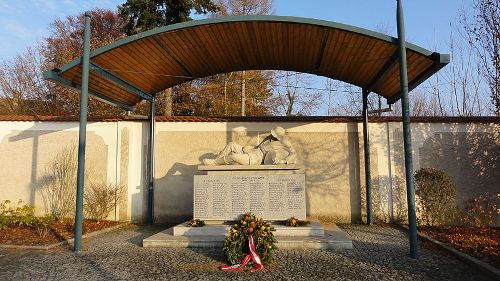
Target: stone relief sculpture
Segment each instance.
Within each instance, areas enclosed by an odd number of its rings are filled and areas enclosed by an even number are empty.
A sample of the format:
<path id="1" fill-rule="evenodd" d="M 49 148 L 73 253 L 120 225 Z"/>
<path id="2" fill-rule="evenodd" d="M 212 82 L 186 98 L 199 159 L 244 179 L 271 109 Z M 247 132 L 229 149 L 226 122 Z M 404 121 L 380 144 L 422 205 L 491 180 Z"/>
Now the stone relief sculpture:
<path id="1" fill-rule="evenodd" d="M 203 164 L 206 165 L 259 165 L 263 164 L 267 165 L 278 164 L 296 164 L 296 153 L 288 137 L 284 128 L 278 126 L 271 130 L 271 134 L 265 138 L 258 146 L 242 146 L 232 142 L 228 143 L 222 151 L 218 154 L 216 158 L 210 159 L 203 159 Z"/>

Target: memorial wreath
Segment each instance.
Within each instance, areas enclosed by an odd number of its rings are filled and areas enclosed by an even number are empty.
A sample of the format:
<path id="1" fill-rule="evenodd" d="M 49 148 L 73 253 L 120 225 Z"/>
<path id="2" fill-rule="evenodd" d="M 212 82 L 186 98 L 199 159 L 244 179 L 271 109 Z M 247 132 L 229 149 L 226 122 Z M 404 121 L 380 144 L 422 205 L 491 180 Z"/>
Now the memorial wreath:
<path id="1" fill-rule="evenodd" d="M 255 266 L 251 271 L 261 270 L 264 264 L 268 264 L 272 262 L 276 241 L 273 235 L 274 228 L 271 227 L 270 223 L 250 213 L 239 215 L 238 221 L 234 223 L 225 239 L 223 249 L 228 261 L 231 266 L 222 266 L 220 269 L 224 271 L 237 270 L 244 268 L 251 260 Z"/>
<path id="2" fill-rule="evenodd" d="M 201 227 L 205 226 L 205 222 L 202 220 L 198 219 L 194 219 L 192 220 L 187 223 L 187 227 Z"/>
<path id="3" fill-rule="evenodd" d="M 309 221 L 299 220 L 294 217 L 290 217 L 285 223 L 286 226 L 291 227 L 300 227 L 309 225 L 310 223 Z"/>

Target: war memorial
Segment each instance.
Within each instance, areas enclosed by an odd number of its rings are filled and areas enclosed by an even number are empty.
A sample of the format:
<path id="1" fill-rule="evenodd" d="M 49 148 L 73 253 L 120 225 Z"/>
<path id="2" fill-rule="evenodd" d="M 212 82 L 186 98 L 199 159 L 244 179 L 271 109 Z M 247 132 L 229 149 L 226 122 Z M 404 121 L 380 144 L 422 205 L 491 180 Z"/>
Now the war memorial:
<path id="1" fill-rule="evenodd" d="M 150 101 L 149 129 L 147 159 L 147 224 L 154 223 L 155 181 L 154 167 L 155 143 L 155 93 L 196 78 L 234 71 L 256 69 L 280 69 L 311 73 L 347 82 L 360 87 L 363 93 L 363 131 L 367 224 L 373 224 L 371 189 L 370 153 L 368 131 L 368 94 L 375 93 L 386 99 L 390 105 L 402 98 L 404 150 L 409 228 L 410 256 L 417 257 L 416 215 L 412 173 L 413 169 L 408 93 L 447 64 L 450 56 L 430 51 L 406 42 L 403 13 L 401 1 L 397 1 L 398 38 L 344 24 L 313 19 L 275 16 L 258 16 L 226 17 L 195 21 L 165 26 L 122 39 L 109 45 L 90 52 L 90 13 L 86 13 L 83 56 L 59 68 L 44 72 L 44 78 L 68 87 L 81 89 L 78 170 L 75 234 L 75 251 L 80 251 L 83 214 L 83 200 L 88 94 L 129 110 L 143 100 Z M 304 217 L 304 190 L 308 188 L 300 177 L 301 173 L 281 174 L 287 169 L 266 169 L 267 165 L 263 169 L 245 170 L 208 171 L 207 176 L 199 176 L 195 179 L 194 202 L 194 216 L 215 219 L 233 218 L 236 210 L 248 207 L 272 219 L 285 217 L 296 212 L 300 217 Z M 295 156 L 290 144 L 283 141 L 275 153 L 267 146 L 252 148 L 236 146 L 231 140 L 216 158 L 203 160 L 206 167 L 238 163 L 283 165 L 294 163 Z M 144 73 L 171 73 L 176 74 L 166 78 L 129 72 L 131 68 L 142 69 Z M 232 195 L 236 192 L 249 193 L 259 187 L 263 193 L 236 200 Z M 282 135 L 274 131 L 274 138 L 280 139 Z M 203 34 L 215 34 L 205 38 Z M 204 195 L 207 200 L 200 200 Z"/>
<path id="2" fill-rule="evenodd" d="M 260 271 L 273 279 L 371 279 L 380 275 L 391 279 L 436 277 L 447 280 L 455 276 L 482 281 L 481 273 L 461 267 L 462 263 L 417 242 L 416 205 L 413 173 L 423 167 L 444 166 L 459 179 L 456 198 L 469 198 L 475 186 L 496 186 L 495 162 L 489 162 L 498 155 L 498 118 L 414 118 L 410 124 L 408 93 L 449 63 L 451 57 L 406 42 L 401 1 L 397 1 L 398 36 L 394 37 L 349 25 L 310 18 L 278 16 L 244 16 L 211 18 L 164 26 L 121 39 L 101 48 L 90 51 L 91 12 L 84 13 L 85 23 L 83 57 L 43 73 L 44 79 L 81 91 L 79 123 L 64 117 L 0 117 L 1 155 L 8 155 L 8 165 L 0 171 L 11 188 L 1 194 L 26 198 L 38 209 L 43 198 L 36 193 L 45 177 L 40 169 L 63 144 L 78 143 L 78 159 L 74 237 L 71 247 L 76 254 L 66 251 L 52 255 L 0 251 L 0 263 L 7 273 L 0 273 L 1 278 L 29 279 L 43 267 L 63 265 L 66 276 L 86 275 L 96 279 L 122 279 L 152 277 L 172 279 L 231 279 L 236 276 L 224 272 L 237 270 Z M 246 70 L 281 70 L 312 74 L 342 81 L 358 87 L 363 106 L 359 117 L 283 116 L 242 117 L 226 116 L 155 116 L 156 93 L 203 77 Z M 123 200 L 114 199 L 114 210 L 106 214 L 115 220 L 133 222 L 117 231 L 87 240 L 83 233 L 83 211 L 88 212 L 89 200 L 85 196 L 87 170 L 97 171 L 92 177 L 123 184 Z M 140 104 L 150 106 L 148 119 L 124 117 L 87 119 L 88 95 L 130 111 Z M 377 95 L 391 105 L 401 99 L 402 117 L 368 118 L 368 98 Z M 498 275 L 497 271 L 484 267 L 488 274 Z M 62 270 L 50 268 L 53 278 Z M 407 223 L 409 227 L 397 226 L 393 222 Z M 246 105 L 242 94 L 242 114 Z M 470 171 L 482 164 L 481 171 Z M 253 275 L 236 275 L 244 279 Z"/>
<path id="3" fill-rule="evenodd" d="M 326 232 L 318 220 L 298 228 L 286 226 L 284 222 L 289 219 L 306 220 L 306 191 L 304 169 L 296 164 L 297 154 L 283 127 L 272 128 L 270 135 L 264 138 L 260 144 L 254 147 L 250 146 L 243 146 L 233 143 L 227 144 L 224 149 L 213 158 L 203 159 L 203 165 L 198 166 L 198 170 L 206 172 L 206 175 L 194 175 L 193 219 L 203 221 L 207 224 L 203 227 L 190 227 L 183 223 L 147 238 L 143 240 L 143 247 L 222 247 L 224 239 L 231 228 L 232 222 L 237 221 L 240 215 L 249 212 L 271 222 L 280 248 L 352 249 L 352 240 L 338 228 L 332 225 Z"/>

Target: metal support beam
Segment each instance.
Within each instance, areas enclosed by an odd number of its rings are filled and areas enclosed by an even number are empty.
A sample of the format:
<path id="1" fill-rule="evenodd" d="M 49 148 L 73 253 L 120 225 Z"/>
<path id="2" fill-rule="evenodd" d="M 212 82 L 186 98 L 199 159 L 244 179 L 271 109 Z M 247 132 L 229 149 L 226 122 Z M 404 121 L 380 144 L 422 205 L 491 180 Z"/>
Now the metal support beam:
<path id="1" fill-rule="evenodd" d="M 371 171 L 370 169 L 371 165 L 370 160 L 369 136 L 368 121 L 368 96 L 370 92 L 364 89 L 363 90 L 362 94 L 363 96 L 363 109 L 362 113 L 363 121 L 363 131 L 364 143 L 365 173 L 366 195 L 367 224 L 372 226 L 373 222 L 372 205 L 371 191 L 372 187 L 371 180 Z"/>
<path id="2" fill-rule="evenodd" d="M 396 50 L 389 58 L 379 71 L 377 73 L 374 77 L 364 89 L 369 92 L 371 92 L 375 86 L 379 83 L 380 79 L 384 77 L 387 73 L 389 69 L 394 66 L 397 62 L 399 54 Z"/>
<path id="3" fill-rule="evenodd" d="M 389 107 L 375 110 L 368 110 L 368 114 L 377 114 L 381 115 L 379 114 L 386 112 L 391 112 L 393 111 L 392 104 L 388 104 L 388 106 Z"/>
<path id="4" fill-rule="evenodd" d="M 91 13 L 87 11 L 85 14 L 85 25 L 83 43 L 82 75 L 82 83 L 80 101 L 79 135 L 78 159 L 77 178 L 76 206 L 75 215 L 74 249 L 75 252 L 81 252 L 81 246 L 83 223 L 83 203 L 85 168 L 86 131 L 87 121 L 89 74 L 90 35 L 91 30 L 90 27 Z"/>
<path id="5" fill-rule="evenodd" d="M 91 71 L 106 79 L 111 81 L 115 83 L 137 96 L 148 101 L 151 101 L 153 97 L 152 95 L 142 90 L 136 86 L 129 83 L 109 71 L 104 69 L 95 63 L 94 62 L 90 62 L 91 66 L 90 71 Z"/>
<path id="6" fill-rule="evenodd" d="M 154 96 L 150 103 L 149 126 L 148 148 L 147 163 L 147 182 L 148 190 L 147 213 L 147 224 L 152 226 L 153 222 L 154 214 L 153 210 L 154 206 L 153 201 L 154 203 L 154 157 L 155 135 L 155 99 Z"/>
<path id="7" fill-rule="evenodd" d="M 47 71 L 43 73 L 43 78 L 59 84 L 60 85 L 69 88 L 75 88 L 81 91 L 81 85 L 72 81 L 59 76 L 57 72 L 53 71 Z M 94 91 L 88 90 L 88 93 L 93 96 L 93 97 L 111 105 L 115 106 L 119 106 L 128 111 L 133 111 L 135 107 L 120 102 L 108 97 Z"/>
<path id="8" fill-rule="evenodd" d="M 418 248 L 416 220 L 414 187 L 413 180 L 413 173 L 412 150 L 411 138 L 410 117 L 408 93 L 408 77 L 407 72 L 406 49 L 404 18 L 402 3 L 402 0 L 397 0 L 397 24 L 400 67 L 400 77 L 402 108 L 403 130 L 406 180 L 409 228 L 410 256 L 413 258 L 417 258 L 418 254 Z"/>
<path id="9" fill-rule="evenodd" d="M 410 92 L 419 85 L 430 77 L 436 73 L 450 62 L 450 56 L 448 55 L 437 54 L 433 55 L 434 63 L 425 70 L 419 75 L 412 80 L 408 85 L 408 91 Z M 398 101 L 401 97 L 401 93 L 399 92 L 394 95 L 388 99 L 388 103 L 394 103 Z"/>

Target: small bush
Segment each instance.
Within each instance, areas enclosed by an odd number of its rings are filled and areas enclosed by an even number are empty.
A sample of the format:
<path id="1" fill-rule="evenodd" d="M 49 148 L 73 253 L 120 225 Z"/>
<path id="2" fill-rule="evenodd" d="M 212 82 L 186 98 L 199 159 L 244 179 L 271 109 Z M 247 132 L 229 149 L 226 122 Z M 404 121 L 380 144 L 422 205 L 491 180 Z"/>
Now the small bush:
<path id="1" fill-rule="evenodd" d="M 415 191 L 417 202 L 417 223 L 420 225 L 434 226 L 445 225 L 452 223 L 456 217 L 457 209 L 455 194 L 455 187 L 450 177 L 443 171 L 431 168 L 421 168 L 415 175 Z"/>
<path id="2" fill-rule="evenodd" d="M 76 146 L 70 146 L 63 149 L 55 155 L 52 161 L 45 168 L 45 172 L 43 176 L 44 180 L 43 185 L 40 191 L 45 205 L 45 211 L 59 219 L 64 218 L 71 217 L 74 213 L 76 193 L 77 171 L 77 161 Z"/>
<path id="3" fill-rule="evenodd" d="M 48 215 L 41 217 L 36 217 L 33 215 L 34 211 L 34 208 L 25 203 L 21 200 L 19 200 L 14 208 L 10 206 L 12 202 L 9 200 L 5 200 L 0 203 L 0 229 L 4 229 L 12 227 L 29 227 L 33 228 L 40 237 L 44 238 L 49 232 L 51 227 L 57 219 L 54 216 Z"/>
<path id="4" fill-rule="evenodd" d="M 34 211 L 34 208 L 26 204 L 21 200 L 18 201 L 15 207 L 11 207 L 11 200 L 5 200 L 0 203 L 0 229 L 4 229 L 10 227 L 16 227 L 31 226 L 35 218 L 33 215 Z"/>
<path id="5" fill-rule="evenodd" d="M 106 219 L 111 211 L 119 204 L 123 196 L 124 187 L 122 184 L 106 183 L 90 183 L 85 189 L 84 199 L 85 199 L 84 209 L 86 218 L 94 220 L 99 221 Z"/>
<path id="6" fill-rule="evenodd" d="M 32 226 L 35 230 L 39 237 L 43 238 L 47 236 L 51 229 L 51 226 L 55 223 L 56 219 L 54 216 L 50 215 L 45 215 L 47 216 L 39 217 L 35 217 L 33 221 Z"/>

